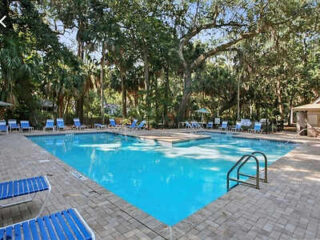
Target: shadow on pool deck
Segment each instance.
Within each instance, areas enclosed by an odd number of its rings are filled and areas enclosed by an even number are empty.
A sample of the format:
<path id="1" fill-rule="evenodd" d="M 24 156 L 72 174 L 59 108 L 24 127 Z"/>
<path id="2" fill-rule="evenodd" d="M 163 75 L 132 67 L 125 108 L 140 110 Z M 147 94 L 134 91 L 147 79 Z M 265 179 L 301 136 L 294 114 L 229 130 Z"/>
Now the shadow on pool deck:
<path id="1" fill-rule="evenodd" d="M 269 184 L 261 184 L 261 190 L 240 186 L 207 206 L 173 227 L 174 239 L 320 239 L 320 141 L 309 141 L 302 139 L 304 143 L 269 167 Z M 47 175 L 52 186 L 52 193 L 44 213 L 46 214 L 71 207 L 77 208 L 96 234 L 98 239 L 169 239 L 168 228 L 163 224 L 90 180 L 81 181 L 70 174 L 71 168 L 20 134 L 0 135 L 0 181 L 39 175 Z M 35 202 L 0 210 L 0 227 L 25 219 L 33 217 L 38 210 L 43 197 L 39 195 Z M 162 132 L 136 131 L 135 134 L 143 135 L 150 134 L 165 134 Z M 258 137 L 284 139 L 284 136 L 264 135 L 258 135 Z M 245 135 L 253 138 L 257 135 Z"/>

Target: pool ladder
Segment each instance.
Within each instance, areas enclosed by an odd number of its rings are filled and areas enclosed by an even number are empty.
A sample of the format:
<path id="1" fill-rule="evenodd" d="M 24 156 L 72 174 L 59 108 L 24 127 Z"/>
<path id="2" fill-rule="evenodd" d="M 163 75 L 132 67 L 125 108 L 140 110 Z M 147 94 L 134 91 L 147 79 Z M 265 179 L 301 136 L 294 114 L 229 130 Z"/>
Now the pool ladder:
<path id="1" fill-rule="evenodd" d="M 229 191 L 240 184 L 243 184 L 249 186 L 254 187 L 259 190 L 259 181 L 261 180 L 267 183 L 267 158 L 265 154 L 257 151 L 250 154 L 243 155 L 233 166 L 228 172 L 227 175 L 227 191 Z M 256 164 L 256 172 L 255 176 L 250 175 L 246 174 L 240 172 L 241 168 L 250 160 L 254 160 Z M 256 155 L 262 155 L 264 158 L 264 178 L 260 178 L 259 165 L 259 161 Z M 240 180 L 240 176 L 248 177 L 255 180 L 255 184 L 247 181 Z M 237 169 L 237 178 L 233 178 L 229 176 L 233 171 L 236 167 Z M 233 181 L 237 183 L 234 186 L 230 187 L 230 181 Z"/>

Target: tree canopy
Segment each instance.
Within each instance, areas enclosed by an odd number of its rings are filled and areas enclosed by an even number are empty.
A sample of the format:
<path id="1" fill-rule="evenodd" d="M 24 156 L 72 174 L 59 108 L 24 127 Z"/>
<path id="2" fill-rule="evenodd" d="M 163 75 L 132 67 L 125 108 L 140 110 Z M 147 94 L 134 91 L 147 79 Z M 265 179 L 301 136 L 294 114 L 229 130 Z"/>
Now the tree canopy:
<path id="1" fill-rule="evenodd" d="M 291 108 L 299 104 L 307 103 L 320 96 L 320 50 L 319 23 L 320 9 L 317 1 L 307 0 L 270 1 L 224 0 L 186 0 L 182 1 L 138 0 L 66 0 L 44 1 L 18 0 L 16 1 L 2 0 L 0 4 L 0 16 L 7 16 L 5 21 L 7 28 L 0 27 L 0 100 L 14 103 L 14 108 L 7 112 L 7 117 L 26 118 L 37 124 L 47 117 L 79 117 L 83 120 L 98 119 L 102 121 L 111 116 L 115 117 L 147 119 L 149 125 L 156 126 L 160 123 L 172 126 L 185 119 L 197 117 L 195 110 L 204 107 L 210 110 L 211 118 L 217 116 L 235 120 L 240 117 L 253 118 L 277 118 L 283 120 L 289 119 Z M 119 110 L 110 112 L 107 108 L 108 104 L 117 105 Z M 43 101 L 50 101 L 53 105 L 48 109 L 44 109 Z"/>

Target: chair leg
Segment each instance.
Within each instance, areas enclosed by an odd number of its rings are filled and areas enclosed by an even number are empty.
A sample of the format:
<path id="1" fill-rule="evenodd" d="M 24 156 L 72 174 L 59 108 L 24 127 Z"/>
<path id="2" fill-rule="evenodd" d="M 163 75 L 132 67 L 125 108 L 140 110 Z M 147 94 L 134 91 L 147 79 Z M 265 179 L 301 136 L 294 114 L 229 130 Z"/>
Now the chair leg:
<path id="1" fill-rule="evenodd" d="M 50 182 L 49 182 L 47 177 L 45 175 L 45 179 L 48 185 L 48 192 L 46 196 L 39 212 L 37 216 L 38 217 L 41 215 L 44 209 L 44 206 L 45 208 L 47 202 L 49 198 L 49 196 L 51 192 L 51 187 Z"/>
<path id="2" fill-rule="evenodd" d="M 51 189 L 49 189 L 47 194 L 41 207 L 39 212 L 36 217 L 38 218 L 42 213 L 44 209 L 49 198 L 50 192 L 51 194 Z"/>

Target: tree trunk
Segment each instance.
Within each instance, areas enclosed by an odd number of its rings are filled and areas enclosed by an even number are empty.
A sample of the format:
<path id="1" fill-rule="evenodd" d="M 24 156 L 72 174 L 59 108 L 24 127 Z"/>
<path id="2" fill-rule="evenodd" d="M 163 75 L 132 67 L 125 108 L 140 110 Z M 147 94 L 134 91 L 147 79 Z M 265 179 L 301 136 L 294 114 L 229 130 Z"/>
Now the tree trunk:
<path id="1" fill-rule="evenodd" d="M 137 108 L 139 104 L 139 96 L 138 91 L 134 91 L 133 94 L 134 102 L 134 106 Z"/>
<path id="2" fill-rule="evenodd" d="M 61 93 L 61 95 L 59 95 L 58 100 L 58 117 L 61 118 L 63 117 L 64 105 L 64 97 Z"/>
<path id="3" fill-rule="evenodd" d="M 126 97 L 126 91 L 125 76 L 122 69 L 120 69 L 121 73 L 120 71 L 121 82 L 122 96 L 122 114 L 124 118 L 127 118 L 127 111 L 126 104 L 127 106 Z"/>
<path id="4" fill-rule="evenodd" d="M 84 58 L 84 44 L 81 38 L 81 34 L 83 30 L 83 23 L 80 19 L 79 21 L 79 25 L 78 30 L 76 37 L 78 44 L 78 48 L 77 55 L 81 60 L 82 62 Z"/>
<path id="5" fill-rule="evenodd" d="M 164 94 L 164 98 L 165 98 L 163 102 L 163 123 L 165 127 L 168 127 L 168 105 L 169 89 L 169 67 L 165 67 L 165 79 Z"/>
<path id="6" fill-rule="evenodd" d="M 159 99 L 158 83 L 158 79 L 157 74 L 154 74 L 154 79 L 155 83 L 154 81 L 155 99 L 155 110 L 156 108 L 155 116 L 155 120 L 158 125 L 161 115 L 159 114 L 162 114 L 158 111 L 159 107 L 159 103 L 160 97 Z"/>
<path id="7" fill-rule="evenodd" d="M 101 120 L 103 125 L 105 121 L 105 119 L 104 114 L 105 116 L 104 105 L 105 101 L 104 94 L 104 75 L 105 59 L 105 45 L 103 41 L 102 44 L 102 53 L 101 62 L 100 79 L 100 95 L 101 113 Z"/>
<path id="8" fill-rule="evenodd" d="M 84 99 L 84 95 L 81 95 L 79 99 L 77 100 L 76 105 L 76 109 L 77 117 L 81 120 L 79 121 L 83 122 L 83 113 Z"/>
<path id="9" fill-rule="evenodd" d="M 281 83 L 279 79 L 278 79 L 276 83 L 276 97 L 277 95 L 278 108 L 281 120 L 285 119 L 284 118 L 283 106 L 282 102 L 281 89 Z"/>
<path id="10" fill-rule="evenodd" d="M 147 115 L 147 128 L 149 129 L 150 111 L 151 111 L 150 102 L 150 87 L 149 70 L 148 53 L 147 49 L 144 49 L 144 71 L 145 85 L 146 97 Z"/>
<path id="11" fill-rule="evenodd" d="M 80 96 L 76 101 L 76 109 L 77 117 L 81 120 L 79 121 L 83 122 L 83 110 L 85 93 L 84 92 L 84 87 L 83 85 L 81 90 L 80 88 Z M 84 52 L 84 44 L 81 38 L 80 32 L 81 33 L 83 28 L 83 24 L 82 21 L 79 21 L 79 26 L 76 38 L 77 39 L 78 47 L 77 55 L 79 59 L 83 62 Z"/>
<path id="12" fill-rule="evenodd" d="M 239 122 L 240 118 L 240 85 L 241 77 L 240 77 L 241 75 L 239 74 L 237 86 L 237 119 Z"/>
<path id="13" fill-rule="evenodd" d="M 184 120 L 187 108 L 191 94 L 191 76 L 191 72 L 189 68 L 186 68 L 184 71 L 184 89 L 182 98 L 181 103 L 179 107 L 177 118 L 177 124 L 181 121 L 183 121 Z"/>
<path id="14" fill-rule="evenodd" d="M 63 115 L 67 115 L 68 113 L 70 101 L 71 97 L 70 96 L 68 97 L 67 98 L 64 110 Z"/>
<path id="15" fill-rule="evenodd" d="M 260 102 L 259 101 L 255 103 L 257 118 L 257 120 L 260 120 L 261 111 L 260 110 Z"/>

